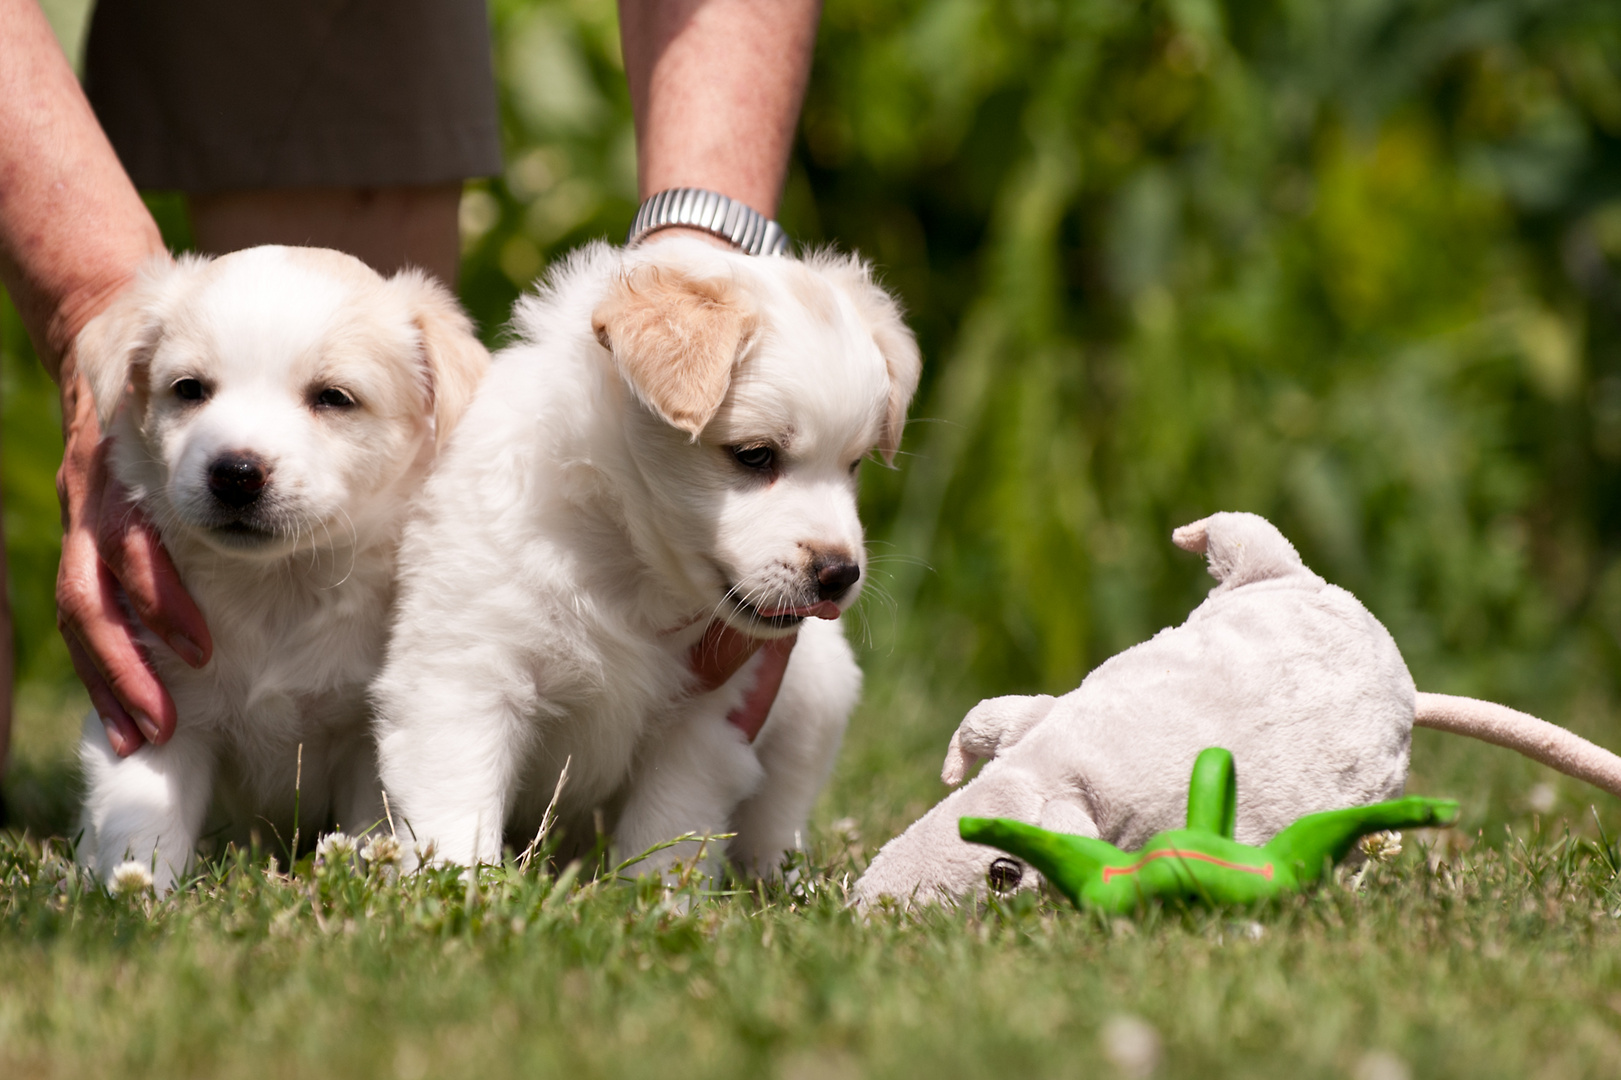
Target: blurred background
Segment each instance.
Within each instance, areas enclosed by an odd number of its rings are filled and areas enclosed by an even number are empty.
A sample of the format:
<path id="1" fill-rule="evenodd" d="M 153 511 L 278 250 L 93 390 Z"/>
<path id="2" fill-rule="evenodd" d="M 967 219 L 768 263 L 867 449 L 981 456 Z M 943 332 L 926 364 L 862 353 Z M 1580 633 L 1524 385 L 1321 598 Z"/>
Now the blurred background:
<path id="1" fill-rule="evenodd" d="M 1485 696 L 1526 709 L 1621 749 L 1621 6 L 1596 0 L 1008 0 L 829 0 L 782 221 L 800 243 L 860 250 L 904 301 L 924 349 L 925 373 L 898 468 L 863 467 L 874 576 L 851 629 L 868 673 L 868 693 L 817 821 L 850 817 L 873 845 L 944 794 L 936 777 L 947 737 L 972 701 L 997 693 L 1066 691 L 1106 657 L 1183 618 L 1211 585 L 1199 560 L 1170 546 L 1170 530 L 1216 510 L 1251 510 L 1273 519 L 1320 574 L 1356 593 L 1396 636 L 1421 689 Z M 469 186 L 462 205 L 465 302 L 496 345 L 512 300 L 566 250 L 594 236 L 621 238 L 635 208 L 634 145 L 610 0 L 491 0 L 506 142 L 506 173 Z M 52 595 L 58 538 L 53 473 L 61 448 L 53 394 L 9 306 L 0 311 L 2 476 L 22 693 L 10 798 L 25 824 L 62 830 L 72 823 L 71 747 L 83 705 L 55 630 Z M 1494 843 L 1553 814 L 1577 830 L 1616 829 L 1621 804 L 1504 752 L 1425 732 L 1415 738 L 1412 791 L 1463 797 L 1468 825 Z M 47 0 L 64 47 L 76 56 L 86 4 Z M 189 242 L 175 199 L 150 196 L 172 247 Z"/>

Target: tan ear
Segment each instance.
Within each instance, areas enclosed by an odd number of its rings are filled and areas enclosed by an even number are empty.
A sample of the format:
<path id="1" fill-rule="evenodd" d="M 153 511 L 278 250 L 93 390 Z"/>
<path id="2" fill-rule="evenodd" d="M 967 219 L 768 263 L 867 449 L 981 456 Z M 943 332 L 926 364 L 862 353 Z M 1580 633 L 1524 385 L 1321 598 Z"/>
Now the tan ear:
<path id="1" fill-rule="evenodd" d="M 889 392 L 877 446 L 887 464 L 892 464 L 900 446 L 908 409 L 917 387 L 921 371 L 921 355 L 913 333 L 905 323 L 899 302 L 873 280 L 870 266 L 856 257 L 823 256 L 830 260 L 828 266 L 842 282 L 868 328 L 885 363 L 889 378 Z"/>
<path id="2" fill-rule="evenodd" d="M 441 450 L 464 414 L 490 365 L 489 353 L 476 336 L 471 322 L 449 290 L 438 281 L 419 270 L 406 270 L 390 279 L 390 286 L 406 291 L 413 319 L 419 331 L 428 392 L 432 403 L 436 451 Z"/>
<path id="3" fill-rule="evenodd" d="M 621 277 L 593 313 L 593 329 L 602 345 L 611 352 L 622 376 L 640 400 L 668 423 L 696 439 L 718 410 L 729 388 L 732 369 L 755 326 L 755 318 L 732 283 L 723 279 L 696 279 L 674 270 L 643 264 Z"/>
<path id="4" fill-rule="evenodd" d="M 888 310 L 883 319 L 874 326 L 873 335 L 886 364 L 890 381 L 889 393 L 884 421 L 880 432 L 879 449 L 886 463 L 892 465 L 899 449 L 904 430 L 907 413 L 921 375 L 921 354 L 912 331 L 902 322 L 898 304 L 874 284 L 872 291 L 882 296 Z"/>
<path id="5" fill-rule="evenodd" d="M 149 363 L 162 335 L 164 294 L 181 269 L 165 256 L 146 265 L 134 280 L 106 309 L 84 326 L 76 340 L 73 353 L 75 369 L 90 387 L 102 432 L 107 432 L 127 391 L 144 397 Z M 195 260 L 188 260 L 184 265 L 188 269 Z"/>

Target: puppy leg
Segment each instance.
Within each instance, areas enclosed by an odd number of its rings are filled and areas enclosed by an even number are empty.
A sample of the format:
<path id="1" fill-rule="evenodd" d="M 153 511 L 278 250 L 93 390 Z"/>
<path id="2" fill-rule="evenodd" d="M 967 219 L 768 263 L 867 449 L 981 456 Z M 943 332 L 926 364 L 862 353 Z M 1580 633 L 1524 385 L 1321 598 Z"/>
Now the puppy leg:
<path id="1" fill-rule="evenodd" d="M 631 858 L 684 833 L 711 835 L 727 832 L 732 809 L 757 788 L 764 775 L 757 758 L 741 732 L 714 709 L 699 708 L 663 733 L 639 760 L 629 788 L 629 795 L 614 834 L 615 848 L 620 858 Z M 663 872 L 678 861 L 689 862 L 698 857 L 700 842 L 695 841 L 667 847 L 635 865 L 635 872 Z M 721 855 L 718 841 L 705 845 L 701 872 L 712 878 L 719 871 Z"/>
<path id="2" fill-rule="evenodd" d="M 376 834 L 380 828 L 385 836 L 388 830 L 376 760 L 375 743 L 368 733 L 366 737 L 353 740 L 336 750 L 332 773 L 332 805 L 337 829 L 354 836 Z"/>
<path id="3" fill-rule="evenodd" d="M 776 701 L 754 748 L 766 775 L 757 792 L 739 806 L 731 818 L 736 835 L 728 851 L 738 865 L 756 875 L 777 871 L 784 854 L 799 847 L 808 816 L 833 767 L 849 715 L 859 697 L 862 676 L 849 647 L 834 623 L 812 623 L 803 627 Z"/>
<path id="4" fill-rule="evenodd" d="M 130 859 L 150 869 L 158 894 L 166 894 L 189 866 L 211 796 L 215 761 L 212 748 L 183 724 L 163 746 L 148 745 L 126 758 L 118 758 L 109 744 L 99 719 L 93 711 L 86 718 L 79 751 L 87 788 L 82 821 L 84 832 L 78 855 L 100 879 L 111 885 L 113 869 Z"/>
<path id="5" fill-rule="evenodd" d="M 379 710 L 377 753 L 379 770 L 401 837 L 425 854 L 431 844 L 434 862 L 467 866 L 501 859 L 503 826 L 526 750 L 528 722 L 507 704 L 459 679 L 412 680 L 403 694 L 387 672 L 375 687 Z M 416 853 L 407 851 L 406 868 L 415 868 Z"/>

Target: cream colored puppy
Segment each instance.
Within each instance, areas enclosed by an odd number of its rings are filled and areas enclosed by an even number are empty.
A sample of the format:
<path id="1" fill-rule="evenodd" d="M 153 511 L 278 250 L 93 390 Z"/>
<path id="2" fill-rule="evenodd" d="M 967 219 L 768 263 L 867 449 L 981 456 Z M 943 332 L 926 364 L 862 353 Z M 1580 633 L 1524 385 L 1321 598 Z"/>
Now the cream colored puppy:
<path id="1" fill-rule="evenodd" d="M 152 268 L 79 339 L 78 356 L 113 444 L 109 468 L 155 524 L 214 636 L 212 661 L 195 671 L 153 640 L 149 657 L 178 706 L 178 724 L 171 740 L 118 759 L 93 713 L 86 722 L 80 751 L 87 783 L 80 854 L 104 879 L 127 858 L 150 867 L 161 891 L 186 869 L 212 802 L 238 835 L 262 820 L 290 839 L 300 747 L 303 751 L 299 817 L 306 837 L 323 824 L 364 831 L 383 815 L 364 691 L 381 658 L 394 582 L 395 553 L 406 507 L 487 367 L 488 357 L 453 298 L 417 271 L 385 280 L 352 257 L 325 250 L 263 246 L 212 260 L 189 258 Z"/>
<path id="2" fill-rule="evenodd" d="M 571 761 L 559 811 L 572 837 L 590 839 L 597 810 L 627 856 L 684 833 L 736 832 L 727 852 L 743 866 L 770 870 L 790 847 L 831 767 L 861 676 L 836 619 L 857 597 L 866 565 L 855 493 L 859 462 L 875 447 L 892 460 L 919 372 L 918 351 L 893 302 L 853 257 L 753 258 L 689 240 L 669 240 L 628 252 L 597 243 L 577 253 L 516 311 L 520 342 L 500 355 L 425 494 L 402 550 L 402 595 L 387 662 L 375 686 L 383 782 L 419 843 L 432 842 L 440 859 L 460 864 L 500 858 L 504 826 L 523 839 L 534 833 L 565 761 Z M 720 625 L 780 645 L 763 649 L 729 683 L 707 693 L 695 685 L 688 657 Z M 747 697 L 769 679 L 783 639 L 799 634 L 764 727 L 748 718 Z M 650 866 L 694 853 L 672 847 Z"/>

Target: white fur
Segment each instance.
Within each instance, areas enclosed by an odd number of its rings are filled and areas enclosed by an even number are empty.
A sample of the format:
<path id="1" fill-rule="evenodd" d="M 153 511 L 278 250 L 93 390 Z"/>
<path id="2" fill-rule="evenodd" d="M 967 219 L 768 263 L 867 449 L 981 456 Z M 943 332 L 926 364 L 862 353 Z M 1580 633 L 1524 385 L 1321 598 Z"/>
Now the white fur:
<path id="1" fill-rule="evenodd" d="M 687 656 L 713 618 L 766 639 L 796 629 L 757 613 L 804 602 L 810 552 L 837 549 L 864 563 L 853 466 L 877 443 L 916 385 L 918 357 L 894 307 L 854 259 L 753 258 L 675 239 L 629 253 L 597 243 L 578 252 L 515 314 L 520 343 L 502 352 L 433 479 L 402 547 L 401 601 L 387 662 L 375 685 L 382 775 L 390 797 L 420 844 L 431 840 L 440 859 L 459 864 L 500 858 L 504 827 L 521 839 L 533 834 L 565 761 L 571 761 L 559 814 L 572 839 L 589 843 L 598 811 L 628 856 L 687 832 L 736 832 L 727 853 L 746 866 L 769 870 L 791 848 L 833 761 L 861 676 L 836 621 L 804 620 L 774 708 L 752 745 L 725 718 L 751 684 L 760 655 L 717 691 L 695 692 Z M 680 416 L 701 416 L 684 431 L 592 329 L 606 297 L 650 264 L 683 280 L 720 282 L 748 328 L 721 381 L 730 385 L 710 417 L 701 403 Z M 772 483 L 747 474 L 726 447 L 773 445 L 784 465 Z M 694 854 L 671 848 L 653 866 Z M 855 600 L 859 585 L 837 601 L 842 610 Z"/>
<path id="2" fill-rule="evenodd" d="M 87 784 L 80 855 L 106 880 L 126 858 L 150 865 L 160 892 L 186 870 L 212 804 L 234 837 L 258 826 L 291 842 L 299 745 L 303 745 L 299 823 L 306 838 L 322 823 L 362 832 L 383 816 L 364 691 L 381 659 L 403 512 L 433 457 L 437 427 L 454 421 L 441 406 L 469 392 L 488 361 L 447 292 L 413 272 L 386 281 L 352 258 L 332 252 L 266 247 L 219 258 L 153 266 L 121 301 L 85 330 L 78 353 L 114 442 L 110 469 L 152 520 L 212 631 L 213 658 L 195 671 L 148 634 L 149 659 L 177 704 L 178 722 L 171 740 L 119 760 L 94 713 L 86 719 L 80 751 Z M 260 499 L 242 516 L 210 495 L 209 467 L 223 453 L 254 453 L 270 471 Z M 336 386 L 355 400 L 351 408 L 317 404 L 317 395 Z M 204 385 L 207 400 L 186 400 L 176 389 L 182 379 Z"/>

